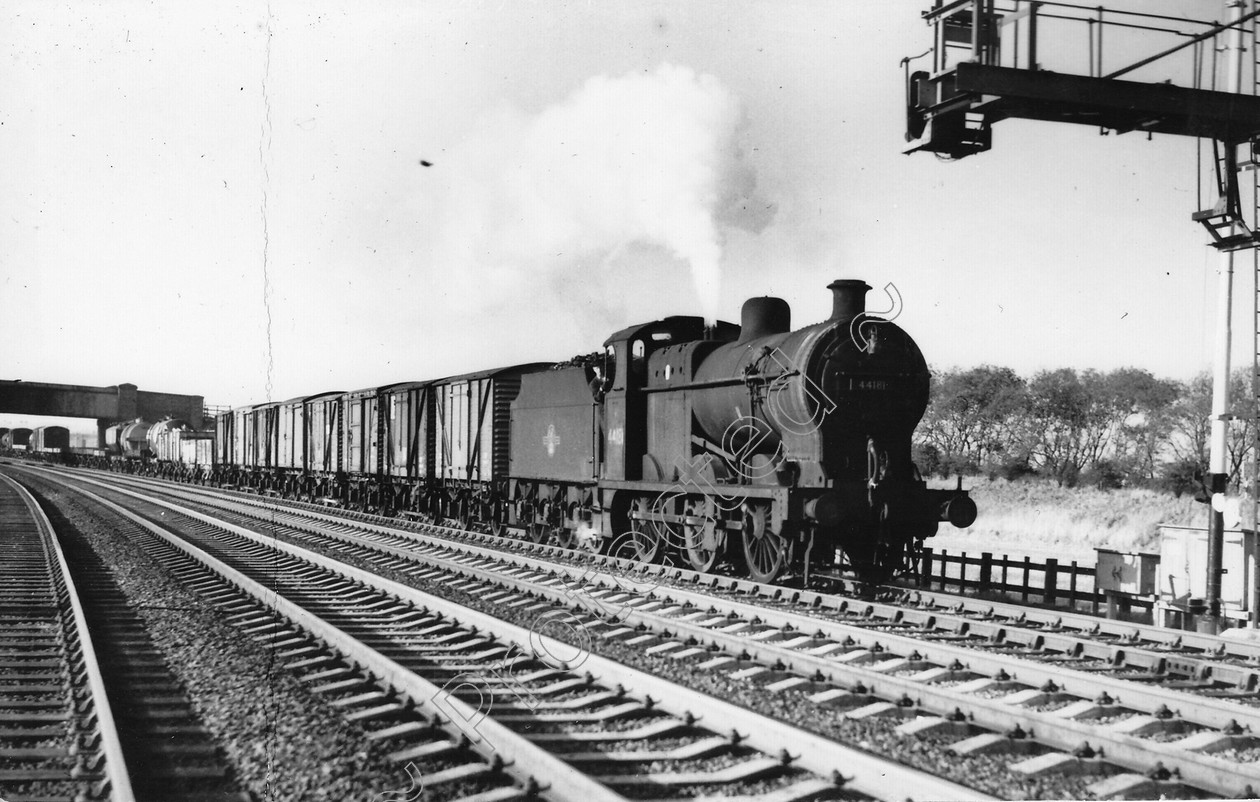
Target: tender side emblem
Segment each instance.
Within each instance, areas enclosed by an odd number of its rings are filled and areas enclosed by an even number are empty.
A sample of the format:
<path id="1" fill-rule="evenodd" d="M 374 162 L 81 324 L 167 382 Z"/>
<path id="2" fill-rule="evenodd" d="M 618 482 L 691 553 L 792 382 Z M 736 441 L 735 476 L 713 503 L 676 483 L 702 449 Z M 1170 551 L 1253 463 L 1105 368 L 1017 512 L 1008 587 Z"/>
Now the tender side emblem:
<path id="1" fill-rule="evenodd" d="M 560 443 L 560 438 L 556 433 L 554 424 L 549 424 L 546 433 L 542 439 L 543 444 L 546 446 L 549 456 L 554 456 L 557 447 Z"/>

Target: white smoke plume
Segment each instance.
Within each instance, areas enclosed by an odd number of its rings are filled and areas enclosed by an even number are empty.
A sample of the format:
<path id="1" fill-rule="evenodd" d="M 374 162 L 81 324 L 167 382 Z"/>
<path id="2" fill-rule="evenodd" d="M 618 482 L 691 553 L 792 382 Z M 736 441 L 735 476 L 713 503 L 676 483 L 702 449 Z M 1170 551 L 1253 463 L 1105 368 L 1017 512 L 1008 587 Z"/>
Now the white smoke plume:
<path id="1" fill-rule="evenodd" d="M 715 318 L 720 288 L 723 230 L 732 226 L 758 231 L 768 223 L 774 207 L 751 201 L 756 177 L 737 144 L 744 122 L 740 100 L 714 77 L 668 63 L 651 72 L 590 79 L 565 100 L 531 116 L 505 107 L 486 117 L 474 133 L 435 166 L 444 184 L 436 229 L 435 261 L 456 283 L 451 303 L 461 304 L 478 297 L 477 307 L 508 298 L 528 282 L 536 286 L 562 276 L 593 287 L 622 253 L 636 244 L 660 247 L 686 265 L 704 316 Z M 686 282 L 664 291 L 686 292 Z M 763 211 L 751 216 L 744 210 L 754 207 Z"/>

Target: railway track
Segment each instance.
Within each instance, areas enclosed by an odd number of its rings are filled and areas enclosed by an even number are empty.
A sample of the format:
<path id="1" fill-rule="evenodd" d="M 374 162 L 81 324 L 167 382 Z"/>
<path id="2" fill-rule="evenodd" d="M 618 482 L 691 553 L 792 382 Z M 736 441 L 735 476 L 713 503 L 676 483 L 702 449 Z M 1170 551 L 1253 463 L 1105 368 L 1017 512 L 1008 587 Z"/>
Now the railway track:
<path id="1" fill-rule="evenodd" d="M 119 587 L 112 570 L 78 532 L 68 528 L 61 533 L 66 557 L 76 584 L 101 667 L 137 800 L 165 800 L 175 798 L 189 802 L 251 802 L 248 794 L 243 792 L 215 737 L 209 732 L 181 680 L 151 639 L 146 623 Z"/>
<path id="2" fill-rule="evenodd" d="M 30 494 L 10 478 L 0 475 L 0 561 L 6 566 L 4 583 L 0 586 L 0 788 L 8 800 L 134 799 L 122 747 L 82 604 L 49 521 Z"/>
<path id="3" fill-rule="evenodd" d="M 618 575 L 517 556 L 505 571 L 501 556 L 481 548 L 358 524 L 365 535 L 351 535 L 343 521 L 323 533 L 299 516 L 271 512 L 273 526 L 292 527 L 291 537 L 327 537 L 342 544 L 333 551 L 371 548 L 390 560 L 360 554 L 365 562 L 414 574 L 417 559 L 432 569 L 417 578 L 435 580 L 434 570 L 456 572 L 485 584 L 463 588 L 500 599 L 504 587 L 561 604 L 582 596 L 595 614 L 580 622 L 588 631 L 630 640 L 648 651 L 692 657 L 704 647 L 723 651 L 700 665 L 749 677 L 766 674 L 773 692 L 805 687 L 809 703 L 844 708 L 846 717 L 912 717 L 899 731 L 908 736 L 941 731 L 971 735 L 950 748 L 964 754 L 992 750 L 1033 753 L 1031 759 L 1014 762 L 1015 770 L 1033 774 L 1056 771 L 1101 771 L 1101 760 L 1137 771 L 1090 784 L 1093 794 L 1176 793 L 1188 786 L 1223 795 L 1251 795 L 1260 782 L 1253 759 L 1260 756 L 1253 733 L 1260 732 L 1254 671 L 1238 653 L 1248 645 L 1198 636 L 1192 646 L 1176 643 L 1168 633 L 1131 631 L 1127 637 L 998 613 L 932 608 L 937 600 L 920 598 L 915 607 L 831 599 L 825 610 L 810 606 L 801 611 L 800 598 L 750 601 L 674 585 L 628 588 Z M 616 623 L 603 622 L 611 608 L 618 612 Z"/>
<path id="4" fill-rule="evenodd" d="M 394 752 L 395 759 L 415 760 L 423 772 L 426 792 L 437 782 L 500 772 L 513 782 L 492 789 L 498 799 L 540 793 L 555 798 L 670 798 L 708 793 L 751 798 L 985 798 L 984 794 L 859 750 L 849 749 L 805 731 L 587 653 L 530 628 L 518 626 L 201 513 L 131 495 L 127 513 L 105 498 L 98 499 L 180 552 L 242 590 L 220 587 L 227 612 L 244 602 L 229 595 L 245 591 L 269 609 L 234 612 L 250 635 L 273 644 L 279 657 L 365 722 L 381 722 L 390 735 L 425 733 L 425 740 Z M 526 597 L 510 605 L 525 616 L 547 613 Z M 451 766 L 441 762 L 465 753 L 475 757 Z M 212 580 L 189 578 L 188 583 L 199 590 Z M 420 718 L 397 724 L 399 715 Z"/>
<path id="5" fill-rule="evenodd" d="M 1260 642 L 1237 639 L 1110 619 L 1059 609 L 1050 609 L 953 593 L 891 586 L 876 589 L 875 593 L 851 581 L 820 578 L 822 584 L 834 584 L 834 588 L 814 589 L 768 585 L 743 578 L 701 572 L 673 565 L 654 565 L 645 569 L 654 581 L 699 586 L 749 599 L 764 598 L 778 602 L 786 600 L 807 607 L 829 609 L 851 604 L 855 590 L 870 607 L 868 616 L 890 619 L 899 617 L 907 607 L 920 607 L 934 612 L 942 626 L 954 626 L 965 621 L 985 621 L 990 625 L 1063 634 L 1078 634 L 1092 641 L 1192 658 L 1200 656 L 1219 666 L 1260 667 Z M 630 560 L 544 543 L 537 543 L 408 519 L 386 518 L 358 511 L 336 510 L 336 517 L 477 545 L 486 545 L 512 553 L 620 571 L 644 571 Z M 283 504 L 286 508 L 328 515 L 328 507 L 313 503 L 277 499 L 241 491 L 215 491 L 230 494 L 247 504 Z M 163 480 L 136 479 L 161 489 L 173 486 Z M 1230 684 L 1245 684 L 1247 680 L 1230 680 Z"/>

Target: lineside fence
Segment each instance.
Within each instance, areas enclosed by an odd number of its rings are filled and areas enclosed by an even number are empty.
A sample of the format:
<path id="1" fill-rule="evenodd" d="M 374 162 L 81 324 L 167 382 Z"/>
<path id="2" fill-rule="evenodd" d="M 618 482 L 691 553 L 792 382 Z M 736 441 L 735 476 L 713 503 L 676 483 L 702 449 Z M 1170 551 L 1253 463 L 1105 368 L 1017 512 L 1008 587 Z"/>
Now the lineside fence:
<path id="1" fill-rule="evenodd" d="M 996 556 L 989 552 L 973 555 L 963 552 L 956 554 L 924 547 L 919 565 L 918 586 L 925 590 L 943 590 L 974 595 L 995 594 L 1047 607 L 1059 607 L 1078 612 L 1089 612 L 1096 615 L 1107 611 L 1108 601 L 1107 595 L 1095 588 L 1095 565 L 1079 565 L 1076 560 L 1064 565 L 1052 557 L 1043 562 L 1033 562 L 1030 557 L 1012 558 L 1007 555 Z M 1153 600 L 1141 597 L 1126 597 L 1123 602 L 1137 614 L 1153 615 Z"/>

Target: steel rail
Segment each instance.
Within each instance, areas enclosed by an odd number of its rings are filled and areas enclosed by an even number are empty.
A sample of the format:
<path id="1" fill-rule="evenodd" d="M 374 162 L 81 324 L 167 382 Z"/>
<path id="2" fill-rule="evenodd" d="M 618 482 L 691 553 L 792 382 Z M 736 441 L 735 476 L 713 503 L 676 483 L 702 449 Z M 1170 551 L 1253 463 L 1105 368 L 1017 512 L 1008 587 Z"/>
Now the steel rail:
<path id="1" fill-rule="evenodd" d="M 230 565 L 114 502 L 88 490 L 70 485 L 71 489 L 130 520 L 197 561 L 262 604 L 364 667 L 379 679 L 410 698 L 419 708 L 440 711 L 433 701 L 441 695 L 444 716 L 458 715 L 466 722 L 478 720 L 480 711 L 400 665 L 359 640 L 256 581 Z M 453 736 L 468 735 L 472 747 L 490 761 L 501 759 L 504 765 L 514 767 L 516 772 L 531 776 L 557 798 L 593 802 L 624 802 L 622 797 L 493 719 L 479 719 L 474 735 L 462 729 Z M 252 533 L 234 532 L 263 547 L 274 549 L 278 545 L 272 540 Z M 165 504 L 118 488 L 110 489 L 136 496 L 149 503 Z M 223 524 L 205 516 L 203 522 L 225 529 Z M 171 505 L 174 511 L 185 512 Z M 199 517 L 189 510 L 190 517 Z"/>
<path id="2" fill-rule="evenodd" d="M 1186 678 L 1186 682 L 1221 682 L 1248 694 L 1260 691 L 1260 644 L 1139 625 L 1127 625 L 1070 613 L 1019 607 L 1014 604 L 973 600 L 925 591 L 897 590 L 901 594 L 935 603 L 954 601 L 951 609 L 930 609 L 925 612 L 886 602 L 863 600 L 864 614 L 874 620 L 881 618 L 896 626 L 912 620 L 950 637 L 965 635 L 974 640 L 985 639 L 1035 650 L 1048 649 L 1079 658 L 1103 659 L 1116 667 L 1129 667 L 1160 673 L 1167 671 Z M 810 591 L 791 591 L 791 602 L 846 613 L 851 612 L 852 599 Z M 352 524 L 372 531 L 448 547 L 452 540 L 439 534 L 430 535 L 357 520 Z M 552 565 L 519 553 L 520 542 L 428 524 L 427 529 L 458 534 L 461 547 L 477 549 L 468 539 L 512 543 L 519 559 L 539 565 Z M 654 576 L 679 581 L 707 579 L 712 587 L 719 588 L 725 579 L 684 569 L 647 566 L 646 571 Z M 234 503 L 263 508 L 267 504 L 253 496 L 236 497 L 231 503 L 220 495 L 181 487 L 173 493 L 188 498 L 205 497 L 217 504 Z M 743 580 L 730 580 L 730 592 L 751 593 L 782 604 L 781 591 Z M 289 514 L 346 525 L 345 519 L 323 511 L 288 508 Z M 645 566 L 615 557 L 598 557 L 603 565 L 609 560 L 625 570 L 644 571 Z M 540 548 L 569 557 L 580 553 L 558 547 L 526 546 L 527 552 Z M 170 484 L 140 479 L 141 483 L 169 489 Z M 1224 657 L 1247 661 L 1250 665 L 1225 663 Z M 955 612 L 960 606 L 972 608 L 971 614 Z M 1153 648 L 1134 641 L 1141 638 L 1154 643 Z M 1185 650 L 1197 650 L 1203 654 L 1187 654 Z M 1079 634 L 1068 631 L 1075 624 Z M 1100 634 L 1115 639 L 1110 643 Z"/>
<path id="3" fill-rule="evenodd" d="M 1204 678 L 1206 669 L 1241 688 L 1258 684 L 1260 675 L 1252 668 L 1217 663 L 1186 655 L 1170 655 L 1143 649 L 1132 643 L 1106 643 L 1044 629 L 1020 628 L 1015 622 L 987 621 L 939 610 L 909 609 L 886 603 L 831 597 L 813 608 L 820 611 L 828 609 L 852 616 L 855 609 L 874 622 L 880 615 L 892 626 L 916 626 L 924 630 L 940 630 L 944 635 L 967 633 L 974 637 L 1036 649 L 1050 648 L 1070 657 L 1085 657 L 1108 661 L 1118 667 L 1125 664 L 1147 671 L 1170 666 L 1191 678 Z M 619 578 L 519 554 L 504 555 L 496 550 L 357 520 L 352 525 L 381 535 L 399 537 L 433 547 L 449 549 L 498 560 L 508 559 L 536 570 L 555 571 L 576 579 L 591 578 L 614 583 Z M 1188 696 L 1182 691 L 1148 688 L 1160 698 L 1145 709 L 1152 713 L 1162 705 L 1192 704 L 1209 708 L 1206 725 L 1221 728 L 1234 721 L 1260 731 L 1260 708 L 1253 712 L 1203 696 Z M 826 624 L 849 627 L 831 636 L 862 641 L 871 628 L 847 625 L 792 612 L 731 599 L 723 600 L 739 614 L 801 629 Z M 1078 681 L 1103 684 L 1103 689 L 1118 693 L 1133 690 L 1131 682 L 1076 672 Z M 670 592 L 695 605 L 711 604 L 715 598 L 672 585 L 659 586 L 661 593 Z M 1036 663 L 989 654 L 997 669 L 1027 670 Z M 934 643 L 932 647 L 947 651 L 953 659 L 975 659 L 980 651 Z M 290 515 L 324 520 L 342 526 L 348 523 L 338 516 L 291 510 Z M 1040 675 L 1038 684 L 1057 680 L 1066 671 L 1057 667 Z M 923 639 L 902 640 L 915 649 L 922 647 Z M 642 567 L 630 561 L 620 561 L 625 568 Z M 642 574 L 649 577 L 662 575 L 650 568 Z M 235 501 L 252 506 L 250 500 Z M 337 533 L 320 532 L 336 538 Z M 215 503 L 234 503 L 219 499 Z"/>
<path id="4" fill-rule="evenodd" d="M 1111 637 L 1130 648 L 1142 643 L 1150 644 L 1144 648 L 1180 652 L 1180 658 L 1201 660 L 1214 665 L 1223 665 L 1219 660 L 1229 658 L 1249 662 L 1255 668 L 1236 666 L 1260 677 L 1260 642 L 1139 623 L 1102 618 L 1070 610 L 1023 606 L 1017 603 L 982 599 L 945 592 L 890 586 L 885 589 L 900 596 L 921 609 L 962 622 L 975 622 L 978 615 L 997 622 L 1005 618 L 1010 625 L 1032 625 L 1051 628 L 1043 631 L 1077 631 Z M 871 604 L 890 606 L 884 601 Z M 1205 658 L 1187 652 L 1199 652 Z"/>
<path id="5" fill-rule="evenodd" d="M 931 649 L 945 656 L 934 661 L 949 664 L 956 660 L 987 664 L 994 675 L 1000 670 L 1019 672 L 1025 676 L 1025 684 L 1043 685 L 1051 680 L 1062 687 L 1065 677 L 1093 690 L 1083 695 L 1092 696 L 1099 691 L 1126 695 L 1137 689 L 1134 682 L 1058 666 L 1048 667 L 1037 662 L 888 632 L 872 632 L 871 628 L 696 592 L 674 585 L 656 585 L 657 594 L 702 608 L 719 603 L 738 616 L 797 631 L 814 630 L 839 641 L 850 638 L 859 645 L 898 645 L 908 652 Z M 1260 733 L 1260 708 L 1249 708 L 1177 690 L 1142 685 L 1136 709 L 1154 713 L 1162 707 L 1192 706 L 1196 721 L 1210 727 L 1223 728 L 1235 721 Z M 434 548 L 462 551 L 478 558 L 512 562 L 532 570 L 551 572 L 573 579 L 615 585 L 622 577 L 576 566 L 557 564 L 517 554 L 508 555 L 476 545 L 429 538 L 373 524 L 355 522 L 355 526 L 380 534 L 412 540 Z M 1093 644 L 1058 633 L 1030 630 L 1028 648 L 1041 648 L 1054 643 L 1067 657 L 1087 655 L 1087 650 L 1102 648 L 1095 656 L 1112 660 L 1116 651 L 1138 653 L 1142 650 L 1128 645 Z M 938 625 L 936 611 L 901 609 L 886 605 L 898 614 L 889 626 L 916 627 L 926 632 Z M 1014 630 L 1012 626 L 959 617 L 959 623 L 990 637 L 1003 631 L 1008 638 Z M 874 610 L 876 602 L 841 600 L 830 609 L 844 614 L 869 616 Z M 411 552 L 372 542 L 371 547 L 389 551 L 396 556 L 416 556 Z M 1151 663 L 1169 657 L 1149 652 L 1149 659 L 1138 662 L 1149 669 Z M 317 532 L 325 536 L 352 540 L 348 535 L 332 532 Z M 467 571 L 468 566 L 450 560 L 450 565 Z M 488 573 L 482 578 L 499 577 L 503 574 Z M 652 578 L 650 572 L 641 580 L 648 584 Z M 346 524 L 330 515 L 329 522 Z"/>
<path id="6" fill-rule="evenodd" d="M 623 623 L 672 630 L 678 639 L 688 638 L 747 653 L 750 660 L 769 664 L 778 663 L 803 676 L 844 676 L 851 687 L 883 688 L 885 698 L 918 697 L 919 705 L 940 715 L 949 715 L 959 708 L 972 710 L 976 723 L 1001 731 L 1019 726 L 1042 742 L 1069 751 L 1085 740 L 1105 748 L 1110 761 L 1142 769 L 1150 768 L 1153 754 L 1179 770 L 1186 781 L 1219 793 L 1235 794 L 1260 782 L 1260 769 L 1192 753 L 1173 744 L 1159 743 L 1046 713 L 1024 710 L 999 700 L 978 699 L 968 693 L 925 685 L 923 681 L 888 675 L 880 671 L 749 638 L 747 634 L 719 632 L 711 628 L 644 611 L 632 610 Z M 661 597 L 681 597 L 684 602 L 698 607 L 727 605 L 736 614 L 795 632 L 816 628 L 834 639 L 853 638 L 856 650 L 885 643 L 899 643 L 906 649 L 929 649 L 922 640 L 783 612 L 672 588 L 659 588 Z M 1145 696 L 1155 690 L 1123 680 L 1055 667 L 1048 669 L 1027 661 L 931 644 L 949 652 L 957 659 L 992 662 L 991 674 L 1008 668 L 1024 677 L 1020 684 L 1044 685 L 1054 681 L 1059 695 L 1070 695 L 1063 681 L 1065 674 L 1074 675 L 1087 689 L 1092 684 L 1136 700 L 1125 707 L 1154 714 L 1166 702 L 1146 700 Z M 574 589 L 567 587 L 543 590 L 536 579 L 514 578 L 461 561 L 374 543 L 365 544 L 349 535 L 321 531 L 317 534 L 379 550 L 403 559 L 442 563 L 450 570 L 500 584 L 511 584 L 571 605 Z M 479 560 L 514 561 L 532 571 L 616 583 L 619 577 L 581 572 L 569 566 L 557 566 L 446 541 L 430 546 L 464 553 Z M 1244 708 L 1169 692 L 1165 701 L 1197 705 L 1208 703 L 1219 716 L 1210 725 L 1220 728 L 1252 718 Z M 628 592 L 622 589 L 599 591 L 607 596 Z M 1071 695 L 1091 697 L 1095 690 Z M 944 663 L 925 656 L 922 661 Z"/>
<path id="7" fill-rule="evenodd" d="M 1107 748 L 1113 761 L 1147 768 L 1152 751 L 1172 761 L 1191 761 L 1180 768 L 1184 777 L 1222 793 L 1234 793 L 1260 779 L 1254 772 L 1240 771 L 1241 764 L 1205 758 L 1167 744 L 1159 744 L 1120 733 L 1110 733 L 1093 726 L 1028 711 L 1014 711 L 1011 705 L 983 700 L 954 692 L 952 699 L 945 689 L 926 689 L 923 684 L 870 671 L 857 666 L 844 666 L 844 670 L 860 678 L 854 682 L 879 682 L 905 694 L 940 696 L 929 708 L 945 716 L 962 704 L 974 709 L 978 704 L 989 709 L 990 727 L 1000 729 L 1019 725 L 1026 729 L 1040 729 L 1039 739 L 1070 751 L 1083 737 Z M 1047 668 L 1022 660 L 931 644 L 931 648 L 946 650 L 959 660 L 984 661 L 1023 674 L 1024 684 L 1042 685 L 1053 681 L 1066 694 L 1062 681 L 1066 674 L 1092 690 L 1083 695 L 1088 698 L 1098 686 L 1129 697 L 1131 709 L 1155 714 L 1162 707 L 1192 705 L 1188 719 L 1222 729 L 1239 721 L 1255 728 L 1257 718 L 1248 708 L 1224 704 L 1216 700 L 1158 688 L 1136 687 L 1132 682 L 1058 667 Z M 830 638 L 851 637 L 859 647 L 895 642 L 916 650 L 929 648 L 921 640 L 885 632 L 871 634 L 868 627 L 855 627 L 732 600 L 714 598 L 675 587 L 659 588 L 660 595 L 704 607 L 718 601 L 730 607 L 732 612 L 779 627 L 831 629 Z M 317 518 L 342 526 L 352 525 L 381 535 L 422 542 L 434 549 L 444 549 L 494 561 L 511 561 L 531 570 L 560 573 L 570 578 L 615 582 L 620 578 L 516 555 L 504 555 L 499 552 L 364 522 L 349 522 L 337 516 L 292 511 L 293 518 Z M 718 633 L 671 619 L 650 620 L 651 616 L 635 619 L 634 623 L 660 627 L 666 625 L 677 632 L 687 631 L 691 637 L 759 655 L 772 652 L 775 659 L 803 674 L 836 672 L 837 662 L 760 642 L 750 644 L 745 636 Z M 913 623 L 927 629 L 938 612 L 898 610 L 900 620 L 889 624 L 904 626 Z M 1052 632 L 1030 631 L 1042 645 L 1071 643 Z M 845 601 L 836 610 L 852 614 L 854 607 L 864 612 L 873 609 L 875 603 Z M 384 550 L 403 558 L 415 559 L 415 553 L 373 542 L 369 547 Z M 479 575 L 471 565 L 447 560 L 451 568 L 472 575 Z M 500 583 L 512 580 L 489 570 L 478 577 Z M 987 623 L 960 616 L 959 621 L 983 631 Z M 1065 734 L 1058 740 L 1045 737 L 1047 723 Z M 316 533 L 355 543 L 359 539 L 336 533 Z M 250 500 L 220 501 L 219 503 L 261 507 Z M 989 629 L 990 634 L 1008 629 L 993 623 Z M 1123 645 L 1116 649 L 1135 651 L 1131 646 Z M 1136 704 L 1130 693 L 1138 691 Z M 1150 694 L 1160 698 L 1151 702 Z"/>
<path id="8" fill-rule="evenodd" d="M 583 654 L 582 666 L 603 683 L 617 685 L 652 699 L 660 709 L 704 721 L 721 722 L 719 729 L 735 728 L 743 742 L 770 755 L 780 754 L 786 746 L 793 752 L 791 763 L 828 778 L 840 767 L 854 776 L 844 778 L 844 788 L 881 799 L 987 800 L 993 797 L 869 753 L 851 748 L 772 718 L 689 689 L 594 654 Z M 423 606 L 489 633 L 529 654 L 566 654 L 574 648 L 563 642 L 347 564 L 339 560 L 265 536 L 174 503 L 86 478 L 80 479 L 187 516 L 236 535 L 264 547 L 293 556 L 389 594 Z M 383 657 L 378 674 L 401 688 L 417 681 L 434 690 L 411 695 L 418 705 L 428 705 L 439 689 Z M 563 767 L 566 774 L 577 773 L 571 766 L 530 744 L 530 748 Z M 127 517 L 157 533 L 161 528 L 124 510 Z M 459 714 L 472 721 L 479 711 L 465 705 Z M 268 603 L 285 601 L 259 585 Z M 568 798 L 598 799 L 584 790 Z M 218 564 L 242 580 L 252 581 L 225 564 Z M 179 546 L 179 538 L 162 532 L 162 538 Z M 504 727 L 501 732 L 514 740 L 521 737 Z M 179 547 L 192 554 L 187 543 Z M 479 727 L 493 720 L 485 718 Z"/>
<path id="9" fill-rule="evenodd" d="M 930 610 L 939 622 L 975 623 L 975 615 L 1009 617 L 1008 626 L 1017 626 L 1021 617 L 1027 625 L 1064 628 L 1113 637 L 1133 651 L 1135 637 L 1161 648 L 1195 650 L 1216 658 L 1232 658 L 1256 663 L 1260 669 L 1260 642 L 1098 617 L 1073 611 L 1025 606 L 1015 603 L 980 599 L 937 591 L 886 585 L 881 590 L 930 602 L 940 608 Z M 373 528 L 406 537 L 431 537 L 450 543 L 452 534 L 462 542 L 473 541 L 506 545 L 518 554 L 554 555 L 585 560 L 597 565 L 648 574 L 726 591 L 764 597 L 777 601 L 791 601 L 813 609 L 838 609 L 853 599 L 828 592 L 768 585 L 745 579 L 701 572 L 676 566 L 646 565 L 623 558 L 544 544 L 524 543 L 518 539 L 468 531 L 436 524 L 411 523 L 433 534 L 404 529 L 364 518 L 330 514 L 325 508 L 288 501 L 282 502 L 291 514 Z M 141 477 L 127 477 L 133 481 L 189 496 L 199 496 L 223 502 L 224 495 L 200 488 Z M 236 503 L 262 507 L 281 501 L 237 491 L 232 497 Z M 890 617 L 907 608 L 892 603 L 864 599 L 876 615 Z M 1193 655 L 1181 654 L 1180 659 L 1194 659 Z"/>
<path id="10" fill-rule="evenodd" d="M 84 663 L 84 668 L 101 739 L 101 749 L 105 757 L 105 773 L 109 783 L 112 802 L 134 802 L 135 798 L 119 735 L 83 608 L 62 549 L 51 522 L 27 488 L 7 474 L 0 473 L 0 480 L 11 487 L 26 505 L 42 535 L 57 567 L 71 613 Z"/>
<path id="11" fill-rule="evenodd" d="M 1069 752 L 1084 742 L 1105 749 L 1108 761 L 1145 771 L 1157 759 L 1162 759 L 1168 769 L 1176 768 L 1186 781 L 1217 793 L 1236 795 L 1248 787 L 1260 787 L 1260 769 L 1241 763 L 1232 763 L 1182 749 L 1174 743 L 1157 743 L 1083 721 L 1076 721 L 1020 708 L 999 699 L 980 699 L 971 693 L 1004 686 L 995 680 L 970 692 L 934 687 L 925 680 L 887 675 L 887 671 L 912 665 L 909 660 L 894 660 L 892 665 L 878 669 L 835 661 L 833 655 L 843 650 L 835 649 L 824 656 L 748 637 L 752 632 L 725 632 L 654 612 L 635 609 L 627 603 L 615 601 L 626 612 L 619 625 L 627 629 L 640 626 L 671 633 L 672 640 L 715 645 L 731 653 L 742 652 L 750 662 L 781 667 L 803 677 L 826 677 L 852 688 L 862 687 L 887 699 L 906 698 L 914 700 L 914 706 L 947 718 L 960 709 L 971 713 L 975 724 L 1001 732 L 1021 728 L 1038 742 Z M 565 604 L 574 604 L 574 588 L 562 585 L 550 589 L 540 585 L 538 577 L 514 577 L 466 563 L 372 543 L 370 548 L 383 550 L 394 556 L 431 565 L 439 562 L 445 569 L 501 585 L 508 585 Z M 926 648 L 922 641 L 856 629 L 866 637 L 843 651 L 864 659 L 872 652 L 862 647 L 899 640 L 917 648 Z M 1003 658 L 1003 663 L 1018 670 L 1005 685 L 1028 684 L 1027 663 Z M 1024 698 L 1028 705 L 1072 694 L 1058 681 L 1059 690 Z M 723 606 L 723 601 L 692 593 L 691 610 Z M 1123 683 L 1126 698 L 1140 697 L 1149 689 Z M 772 626 L 785 623 L 770 621 L 762 607 L 744 611 Z M 602 597 L 633 593 L 622 588 L 596 590 Z M 1061 672 L 1051 668 L 1046 676 L 1061 681 Z M 1159 705 L 1126 705 L 1153 712 Z M 805 619 L 812 624 L 827 624 L 819 619 Z M 1032 682 L 1034 687 L 1047 681 L 1040 677 Z M 1086 675 L 1082 683 L 1102 678 Z M 791 630 L 799 635 L 804 628 L 796 625 Z M 1236 718 L 1247 708 L 1234 708 Z M 925 655 L 920 662 L 938 662 Z M 975 657 L 975 650 L 962 650 Z M 1119 698 L 1113 709 L 1121 709 Z"/>

